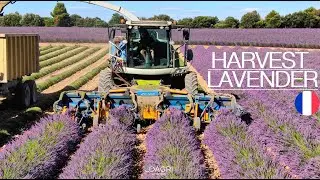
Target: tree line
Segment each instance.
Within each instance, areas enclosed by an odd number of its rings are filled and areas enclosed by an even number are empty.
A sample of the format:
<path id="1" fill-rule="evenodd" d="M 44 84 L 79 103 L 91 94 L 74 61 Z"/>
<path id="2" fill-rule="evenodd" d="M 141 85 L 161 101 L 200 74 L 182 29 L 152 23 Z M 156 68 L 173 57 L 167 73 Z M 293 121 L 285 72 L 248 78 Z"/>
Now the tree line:
<path id="1" fill-rule="evenodd" d="M 200 16 L 193 18 L 184 18 L 177 21 L 177 24 L 186 25 L 195 28 L 320 28 L 320 9 L 315 9 L 313 6 L 302 11 L 292 13 L 282 16 L 274 10 L 267 14 L 264 20 L 257 11 L 248 12 L 242 16 L 240 20 L 230 16 L 223 20 L 219 20 L 216 16 L 212 17 L 208 16 Z"/>
<path id="2" fill-rule="evenodd" d="M 177 20 L 172 19 L 170 16 L 164 14 L 156 15 L 150 18 L 140 17 L 141 20 L 155 20 L 176 21 L 180 25 L 185 25 L 194 28 L 320 28 L 320 10 L 313 7 L 311 7 L 304 10 L 292 13 L 282 16 L 274 10 L 267 14 L 263 19 L 257 11 L 249 12 L 243 15 L 240 20 L 230 16 L 223 20 L 219 20 L 218 16 L 199 16 L 192 18 L 185 18 Z M 114 13 L 109 21 L 107 22 L 97 17 L 93 18 L 88 17 L 84 18 L 76 14 L 69 15 L 63 3 L 57 3 L 57 4 L 51 13 L 51 17 L 40 17 L 39 15 L 28 13 L 22 16 L 17 12 L 8 14 L 3 17 L 0 17 L 0 26 L 41 26 L 52 27 L 50 26 L 69 27 L 75 26 L 78 27 L 108 27 L 106 26 L 120 23 L 120 19 L 125 18 L 118 13 Z"/>
<path id="3" fill-rule="evenodd" d="M 72 26 L 81 27 L 107 27 L 108 23 L 98 17 L 93 18 L 89 18 L 89 17 L 84 18 L 76 14 L 69 15 L 66 8 L 65 7 L 64 3 L 57 3 L 53 10 L 54 11 L 50 13 L 51 17 L 40 17 L 39 15 L 31 13 L 28 13 L 22 16 L 18 12 L 12 13 L 10 13 L 2 17 L 0 17 L 0 26 L 35 26 L 42 27 L 40 26 L 51 27 L 55 26 L 58 27 L 74 27 Z"/>

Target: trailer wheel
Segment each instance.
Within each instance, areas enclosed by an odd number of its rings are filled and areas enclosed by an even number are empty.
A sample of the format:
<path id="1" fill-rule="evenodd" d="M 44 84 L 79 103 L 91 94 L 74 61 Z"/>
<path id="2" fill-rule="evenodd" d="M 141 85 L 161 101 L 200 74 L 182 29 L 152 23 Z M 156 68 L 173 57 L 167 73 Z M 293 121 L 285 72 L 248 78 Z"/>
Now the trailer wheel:
<path id="1" fill-rule="evenodd" d="M 198 85 L 197 74 L 193 72 L 186 74 L 185 79 L 185 87 L 188 93 L 192 95 L 194 95 L 198 94 Z"/>
<path id="2" fill-rule="evenodd" d="M 29 80 L 24 83 L 27 83 L 30 89 L 31 95 L 30 97 L 31 101 L 31 102 L 29 103 L 34 104 L 38 101 L 37 92 L 37 87 L 35 81 L 31 80 Z"/>
<path id="3" fill-rule="evenodd" d="M 99 80 L 98 91 L 101 92 L 109 92 L 109 91 L 113 86 L 112 72 L 110 68 L 105 68 L 107 69 L 102 70 L 99 75 Z"/>
<path id="4" fill-rule="evenodd" d="M 19 104 L 18 105 L 22 108 L 26 108 L 30 106 L 31 98 L 31 93 L 29 85 L 25 82 L 23 83 L 18 85 L 17 90 L 17 100 Z"/>

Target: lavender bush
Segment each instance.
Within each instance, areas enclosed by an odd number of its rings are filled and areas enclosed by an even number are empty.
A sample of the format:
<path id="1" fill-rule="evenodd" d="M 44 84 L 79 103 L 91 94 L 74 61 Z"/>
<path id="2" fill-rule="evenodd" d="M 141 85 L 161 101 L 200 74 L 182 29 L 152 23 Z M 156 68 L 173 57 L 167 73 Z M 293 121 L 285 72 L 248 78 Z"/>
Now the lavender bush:
<path id="1" fill-rule="evenodd" d="M 216 90 L 215 91 L 235 94 L 241 98 L 239 102 L 244 108 L 250 112 L 254 120 L 253 124 L 250 127 L 248 133 L 266 154 L 272 158 L 279 160 L 279 164 L 288 170 L 292 177 L 304 177 L 303 172 L 314 158 L 319 157 L 320 141 L 320 136 L 319 132 L 320 126 L 315 117 L 306 117 L 298 114 L 294 106 L 294 101 L 299 91 L 292 90 L 282 91 L 249 91 L 251 90 L 243 91 L 236 90 L 232 91 Z M 211 46 L 206 49 L 202 46 L 198 46 L 194 48 L 195 56 L 194 60 L 192 64 L 207 81 L 208 79 L 208 69 L 211 68 L 211 52 L 216 52 L 217 58 L 222 58 L 222 53 L 226 51 L 229 55 L 233 52 L 241 53 L 242 52 L 258 52 L 263 55 L 269 51 L 284 51 L 284 50 L 265 48 L 249 48 L 233 47 L 235 48 L 223 47 L 220 48 Z M 305 55 L 304 62 L 305 68 L 320 70 L 320 55 L 319 51 L 310 51 L 309 55 Z M 218 84 L 220 80 L 222 71 L 214 70 L 211 79 L 211 83 Z M 242 71 L 236 71 L 239 78 Z M 245 83 L 241 88 L 246 88 Z M 297 66 L 300 63 L 298 59 Z M 220 66 L 215 68 L 224 68 Z M 244 67 L 248 69 L 253 67 Z M 283 85 L 283 79 L 280 79 Z M 224 88 L 230 88 L 229 86 Z"/>
<path id="2" fill-rule="evenodd" d="M 218 163 L 222 178 L 240 179 L 247 178 L 269 179 L 280 178 L 282 179 L 290 177 L 279 164 L 264 153 L 263 149 L 259 148 L 258 143 L 250 138 L 247 133 L 247 127 L 245 123 L 238 119 L 234 115 L 226 111 L 224 111 L 216 117 L 216 121 L 210 124 L 204 132 L 204 142 L 214 154 L 215 157 Z"/>
<path id="3" fill-rule="evenodd" d="M 190 40 L 191 38 L 191 44 L 210 45 L 235 46 L 259 46 L 282 47 L 290 47 L 313 48 L 319 48 L 320 46 L 319 42 L 320 38 L 318 35 L 320 31 L 320 29 L 296 29 L 298 28 L 291 29 L 287 28 L 285 29 L 191 29 Z M 182 41 L 182 37 L 181 32 L 175 31 L 173 33 L 173 41 Z"/>
<path id="4" fill-rule="evenodd" d="M 123 114 L 119 113 L 127 110 L 123 108 L 119 108 L 112 111 L 112 118 L 117 118 L 111 120 L 111 124 L 105 126 L 101 126 L 88 135 L 78 149 L 60 175 L 59 178 L 66 179 L 129 179 L 132 175 L 132 169 L 134 164 L 133 159 L 133 153 L 136 140 L 135 134 L 128 130 L 128 127 L 119 121 L 119 117 L 122 117 Z M 127 117 L 131 116 L 126 113 Z M 126 122 L 130 121 L 128 118 Z M 114 112 L 118 110 L 120 112 Z"/>
<path id="5" fill-rule="evenodd" d="M 199 150 L 200 145 L 195 135 L 193 128 L 190 124 L 190 120 L 186 117 L 184 113 L 176 109 L 169 108 L 170 114 L 165 114 L 155 123 L 153 128 L 147 133 L 146 141 L 147 145 L 147 152 L 145 156 L 142 178 L 145 179 L 195 179 L 200 179 L 207 178 L 207 174 L 205 173 L 204 158 L 200 148 Z"/>
<path id="6" fill-rule="evenodd" d="M 135 117 L 134 113 L 130 111 L 131 110 L 124 105 L 122 105 L 117 108 L 111 109 L 110 111 L 109 118 L 111 122 L 109 123 L 114 124 L 118 124 L 118 123 L 123 126 L 127 127 L 129 129 L 133 129 L 133 126 L 135 121 Z"/>
<path id="7" fill-rule="evenodd" d="M 244 100 L 242 103 L 250 112 L 254 116 L 255 120 L 249 128 L 249 132 L 255 140 L 259 142 L 272 153 L 275 158 L 279 159 L 281 164 L 289 169 L 292 175 L 298 177 L 303 176 L 303 171 L 313 159 L 320 156 L 320 136 L 319 132 L 320 126 L 314 118 L 300 116 L 293 112 L 286 112 L 290 106 L 288 103 L 284 103 L 279 95 L 278 101 L 272 101 L 272 95 L 277 92 L 261 92 L 257 93 L 253 92 L 247 92 L 250 93 L 252 98 L 250 100 Z M 292 99 L 288 95 L 291 93 L 287 93 L 286 99 Z"/>
<path id="8" fill-rule="evenodd" d="M 301 29 L 296 28 L 292 29 L 191 29 L 191 44 L 202 44 L 221 45 L 244 46 L 256 46 L 289 47 L 316 48 L 320 48 L 320 36 L 319 38 L 320 29 Z M 0 27 L 0 33 L 39 33 L 41 42 L 83 42 L 108 43 L 107 28 L 96 28 L 74 27 Z M 173 30 L 173 40 L 178 42 L 183 40 L 181 31 Z"/>
<path id="9" fill-rule="evenodd" d="M 319 179 L 320 177 L 320 157 L 315 157 L 317 158 L 312 158 L 304 168 L 304 170 L 301 176 L 302 176 L 303 179 Z"/>
<path id="10" fill-rule="evenodd" d="M 78 124 L 72 121 L 71 117 L 64 115 L 53 115 L 41 119 L 39 123 L 36 124 L 17 138 L 6 145 L 0 153 L 0 179 L 41 178 L 54 178 L 67 159 L 70 152 L 74 150 L 75 146 L 79 143 L 81 136 Z"/>

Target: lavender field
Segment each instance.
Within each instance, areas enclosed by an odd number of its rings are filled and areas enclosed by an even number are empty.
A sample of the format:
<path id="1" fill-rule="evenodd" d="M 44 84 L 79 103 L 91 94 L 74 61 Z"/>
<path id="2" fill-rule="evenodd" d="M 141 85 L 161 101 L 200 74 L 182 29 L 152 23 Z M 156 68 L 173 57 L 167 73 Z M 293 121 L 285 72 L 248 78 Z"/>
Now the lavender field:
<path id="1" fill-rule="evenodd" d="M 320 48 L 320 29 L 309 29 L 303 28 L 305 29 L 191 29 L 191 44 L 223 45 L 236 46 L 259 46 L 282 47 L 290 47 L 313 48 Z M 41 42 L 80 42 L 103 43 L 108 42 L 107 28 L 93 28 L 71 27 L 0 27 L 0 33 L 36 33 L 40 34 Z M 178 43 L 182 41 L 182 37 L 181 33 L 174 29 L 173 34 L 173 40 Z"/>
<path id="2" fill-rule="evenodd" d="M 79 179 L 83 178 L 92 179 L 214 179 L 315 179 L 320 179 L 320 112 L 312 116 L 300 116 L 294 106 L 295 99 L 300 90 L 269 90 L 220 90 L 216 87 L 215 92 L 232 94 L 237 97 L 237 102 L 249 113 L 252 123 L 247 123 L 228 110 L 219 111 L 216 117 L 198 133 L 192 125 L 192 119 L 182 111 L 172 108 L 164 111 L 161 117 L 141 131 L 137 133 L 136 121 L 137 115 L 124 106 L 112 109 L 106 116 L 105 123 L 84 133 L 70 115 L 48 115 L 43 113 L 37 120 L 29 129 L 22 128 L 21 133 L 8 141 L 1 139 L 6 144 L 0 148 L 0 179 L 24 178 Z M 309 52 L 304 59 L 304 69 L 312 69 L 320 73 L 320 49 L 294 49 L 272 48 L 277 46 L 284 47 L 320 48 L 320 37 L 316 35 L 320 30 L 316 29 L 227 29 L 191 29 L 192 44 L 202 44 L 189 46 L 193 51 L 194 58 L 190 63 L 196 70 L 199 76 L 208 82 L 208 72 L 212 67 L 212 52 L 215 52 L 217 59 L 222 59 L 225 51 L 229 58 L 231 53 L 256 52 L 263 57 L 269 52 L 282 52 L 286 51 Z M 67 83 L 78 89 L 99 73 L 104 66 L 105 49 L 97 47 L 69 46 L 62 45 L 56 46 L 40 47 L 41 71 L 30 76 L 30 78 L 44 77 L 56 72 L 57 76 L 48 76 L 37 86 L 44 88 L 63 82 L 69 76 L 76 75 L 75 79 Z M 81 42 L 104 43 L 108 42 L 107 29 L 97 28 L 47 28 L 30 27 L 23 28 L 23 33 L 40 33 L 42 42 Z M 216 67 L 221 70 L 213 70 L 209 80 L 213 84 L 218 84 L 225 69 L 220 62 Z M 13 125 L 11 116 L 2 114 L 0 124 L 0 134 L 4 132 L 1 128 L 8 126 L 18 128 L 17 123 Z M 15 33 L 22 32 L 21 28 L 0 28 L 0 33 L 6 32 Z M 181 32 L 174 32 L 174 41 L 181 41 Z M 81 60 L 83 61 L 59 73 L 57 71 Z M 96 68 L 91 68 L 93 63 L 102 61 Z M 17 132 L 8 130 L 7 134 L 14 136 Z M 272 71 L 266 70 L 266 76 L 271 77 Z M 242 71 L 235 71 L 236 75 L 241 78 Z M 86 67 L 90 67 L 79 74 L 75 74 Z M 301 66 L 299 59 L 295 63 L 297 67 Z M 238 69 L 235 63 L 230 68 Z M 245 69 L 255 69 L 250 66 L 245 66 Z M 244 88 L 248 85 L 244 83 L 240 88 Z M 308 83 L 310 88 L 317 88 Z M 224 46 L 216 46 L 207 44 L 215 44 Z M 273 46 L 273 47 L 256 47 L 258 46 Z M 221 88 L 231 88 L 225 85 Z M 266 67 L 271 62 L 266 62 Z M 282 84 L 284 79 L 279 79 Z M 320 78 L 316 83 L 320 84 Z M 302 80 L 297 84 L 303 84 Z M 267 84 L 266 88 L 272 88 Z"/>
<path id="3" fill-rule="evenodd" d="M 220 114 L 217 118 L 216 123 L 211 123 L 204 132 L 205 142 L 215 155 L 223 178 L 297 178 L 320 178 L 320 172 L 319 168 L 320 146 L 320 118 L 316 116 L 303 116 L 298 114 L 294 106 L 294 100 L 299 91 L 295 90 L 288 90 L 284 91 L 276 90 L 269 91 L 257 90 L 220 90 L 216 89 L 215 92 L 226 93 L 232 93 L 240 97 L 239 104 L 245 108 L 251 115 L 253 122 L 248 126 L 237 117 L 227 112 Z M 205 80 L 208 81 L 208 70 L 212 64 L 212 51 L 216 52 L 218 58 L 222 58 L 222 52 L 259 52 L 263 54 L 270 51 L 284 51 L 280 49 L 259 48 L 225 47 L 218 48 L 214 46 L 206 48 L 200 45 L 193 48 L 194 54 L 194 60 L 192 64 Z M 320 71 L 320 51 L 311 51 L 309 55 L 305 57 L 305 68 L 311 68 Z M 214 70 L 215 77 L 210 78 L 212 82 L 217 84 L 220 79 L 222 70 Z M 215 68 L 224 68 L 219 66 Z M 253 67 L 245 67 L 250 69 Z"/>

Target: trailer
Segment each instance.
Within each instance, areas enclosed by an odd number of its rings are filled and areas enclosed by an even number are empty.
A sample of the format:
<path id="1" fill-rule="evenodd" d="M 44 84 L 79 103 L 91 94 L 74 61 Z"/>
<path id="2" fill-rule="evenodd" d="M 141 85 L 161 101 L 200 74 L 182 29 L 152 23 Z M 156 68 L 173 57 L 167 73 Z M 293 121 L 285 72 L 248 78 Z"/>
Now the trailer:
<path id="1" fill-rule="evenodd" d="M 0 101 L 7 99 L 17 104 L 21 107 L 25 108 L 37 102 L 37 89 L 35 81 L 31 80 L 23 81 L 23 76 L 27 76 L 39 71 L 40 68 L 39 63 L 39 39 L 40 39 L 38 34 L 13 34 L 0 34 Z"/>

